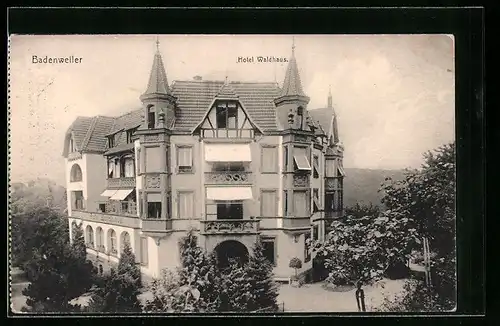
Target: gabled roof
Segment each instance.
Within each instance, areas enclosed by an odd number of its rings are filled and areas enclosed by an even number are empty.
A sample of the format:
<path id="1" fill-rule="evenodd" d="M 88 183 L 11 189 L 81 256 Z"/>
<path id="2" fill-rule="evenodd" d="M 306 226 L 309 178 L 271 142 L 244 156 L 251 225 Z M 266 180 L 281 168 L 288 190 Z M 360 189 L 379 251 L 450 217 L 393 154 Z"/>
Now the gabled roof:
<path id="1" fill-rule="evenodd" d="M 190 81 L 175 81 L 171 87 L 173 95 L 177 98 L 176 117 L 175 123 L 173 129 L 180 131 L 192 131 L 203 118 L 215 97 L 221 89 L 224 83 L 223 81 L 201 81 L 194 80 Z M 279 89 L 275 83 L 253 82 L 231 82 L 229 83 L 240 101 L 246 109 L 249 116 L 263 131 L 273 131 L 278 129 L 273 101 L 279 94 Z"/>

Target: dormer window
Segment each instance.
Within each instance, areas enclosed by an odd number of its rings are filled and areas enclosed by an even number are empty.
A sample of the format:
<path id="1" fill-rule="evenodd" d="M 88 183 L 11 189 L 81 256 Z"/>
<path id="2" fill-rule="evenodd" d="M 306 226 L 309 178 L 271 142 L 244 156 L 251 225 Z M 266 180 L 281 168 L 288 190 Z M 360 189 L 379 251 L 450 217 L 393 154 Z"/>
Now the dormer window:
<path id="1" fill-rule="evenodd" d="M 76 150 L 74 142 L 72 135 L 70 138 L 69 145 L 69 152 L 71 153 L 76 152 Z"/>
<path id="2" fill-rule="evenodd" d="M 132 138 L 137 128 L 132 128 L 134 129 L 130 129 L 126 131 L 126 138 L 127 143 L 131 143 L 133 142 Z"/>
<path id="3" fill-rule="evenodd" d="M 111 135 L 109 136 L 108 137 L 108 148 L 110 148 L 114 147 L 115 143 L 114 145 L 114 136 L 116 135 Z"/>
<path id="4" fill-rule="evenodd" d="M 154 129 L 156 125 L 155 116 L 155 107 L 153 106 L 149 106 L 148 109 L 148 129 Z"/>
<path id="5" fill-rule="evenodd" d="M 218 129 L 237 129 L 237 121 L 238 111 L 236 103 L 218 103 L 216 110 L 216 120 Z"/>

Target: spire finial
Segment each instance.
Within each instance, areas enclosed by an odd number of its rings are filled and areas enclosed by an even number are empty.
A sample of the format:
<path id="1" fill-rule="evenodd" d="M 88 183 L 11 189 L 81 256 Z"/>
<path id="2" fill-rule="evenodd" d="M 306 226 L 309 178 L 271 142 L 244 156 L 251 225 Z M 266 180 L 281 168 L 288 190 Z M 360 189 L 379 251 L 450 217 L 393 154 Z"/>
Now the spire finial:
<path id="1" fill-rule="evenodd" d="M 292 36 L 292 54 L 294 54 L 295 46 L 295 38 L 296 37 Z"/>
<path id="2" fill-rule="evenodd" d="M 159 43 L 160 45 L 158 34 L 156 37 L 156 48 L 159 53 Z"/>

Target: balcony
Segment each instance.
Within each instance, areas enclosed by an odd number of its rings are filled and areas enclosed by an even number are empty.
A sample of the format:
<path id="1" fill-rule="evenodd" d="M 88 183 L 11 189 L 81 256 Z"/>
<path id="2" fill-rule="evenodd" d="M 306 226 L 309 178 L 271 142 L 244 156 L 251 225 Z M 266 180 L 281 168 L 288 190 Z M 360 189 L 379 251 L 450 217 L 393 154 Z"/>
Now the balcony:
<path id="1" fill-rule="evenodd" d="M 110 201 L 103 203 L 99 203 L 99 207 L 105 209 L 101 211 L 104 213 L 116 215 L 122 215 L 137 216 L 137 206 L 135 202 L 127 201 Z"/>
<path id="2" fill-rule="evenodd" d="M 140 220 L 136 217 L 129 217 L 117 215 L 101 212 L 91 212 L 80 210 L 73 210 L 71 217 L 81 219 L 87 221 L 100 223 L 107 224 L 111 224 L 131 228 L 140 228 Z"/>
<path id="3" fill-rule="evenodd" d="M 252 173 L 244 171 L 232 172 L 229 171 L 225 172 L 205 172 L 205 184 L 219 185 L 248 185 L 252 183 Z"/>
<path id="4" fill-rule="evenodd" d="M 107 188 L 110 189 L 114 189 L 133 188 L 136 186 L 136 182 L 135 177 L 122 177 L 118 178 L 108 178 L 107 181 Z"/>
<path id="5" fill-rule="evenodd" d="M 217 220 L 204 220 L 200 221 L 202 225 L 201 232 L 203 234 L 219 235 L 240 234 L 257 234 L 259 231 L 259 220 L 253 219 L 221 219 Z"/>
<path id="6" fill-rule="evenodd" d="M 142 230 L 143 232 L 156 233 L 160 233 L 170 231 L 172 230 L 172 219 L 155 219 L 152 218 L 148 219 L 142 219 Z"/>
<path id="7" fill-rule="evenodd" d="M 289 217 L 287 218 L 283 218 L 283 228 L 286 229 L 303 229 L 308 228 L 311 226 L 311 222 L 309 217 L 301 217 L 299 218 Z"/>

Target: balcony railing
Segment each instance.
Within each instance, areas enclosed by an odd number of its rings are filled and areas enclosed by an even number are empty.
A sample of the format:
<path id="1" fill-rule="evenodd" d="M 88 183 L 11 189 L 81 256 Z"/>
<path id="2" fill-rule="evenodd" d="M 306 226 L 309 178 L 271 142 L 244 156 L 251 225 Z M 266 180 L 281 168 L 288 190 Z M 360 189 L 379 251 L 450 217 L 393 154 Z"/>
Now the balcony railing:
<path id="1" fill-rule="evenodd" d="M 107 188 L 111 189 L 116 188 L 114 189 L 125 188 L 132 188 L 136 186 L 136 182 L 135 177 L 122 177 L 118 178 L 108 178 L 107 181 Z"/>
<path id="2" fill-rule="evenodd" d="M 287 229 L 304 228 L 310 227 L 311 223 L 310 219 L 309 217 L 305 218 L 299 218 L 289 217 L 287 218 L 283 218 L 283 228 Z"/>
<path id="3" fill-rule="evenodd" d="M 104 211 L 101 212 L 104 213 L 120 215 L 125 215 L 136 216 L 137 214 L 137 206 L 135 202 L 129 201 L 108 201 L 110 202 L 100 203 L 100 206 L 104 204 Z"/>
<path id="4" fill-rule="evenodd" d="M 172 230 L 172 220 L 170 219 L 156 219 L 150 218 L 148 219 L 142 219 L 142 231 L 145 232 L 164 232 Z"/>
<path id="5" fill-rule="evenodd" d="M 259 232 L 259 220 L 253 219 L 226 219 L 222 220 L 206 220 L 200 221 L 202 224 L 202 233 L 205 234 L 254 234 Z"/>
<path id="6" fill-rule="evenodd" d="M 73 210 L 71 217 L 93 222 L 117 225 L 132 228 L 140 228 L 140 219 L 136 217 L 129 217 L 100 212 L 91 212 L 80 210 Z"/>
<path id="7" fill-rule="evenodd" d="M 251 172 L 242 171 L 240 172 L 220 171 L 222 172 L 205 172 L 205 184 L 226 184 L 231 185 L 252 184 L 252 176 Z"/>

